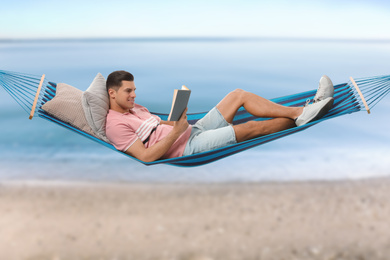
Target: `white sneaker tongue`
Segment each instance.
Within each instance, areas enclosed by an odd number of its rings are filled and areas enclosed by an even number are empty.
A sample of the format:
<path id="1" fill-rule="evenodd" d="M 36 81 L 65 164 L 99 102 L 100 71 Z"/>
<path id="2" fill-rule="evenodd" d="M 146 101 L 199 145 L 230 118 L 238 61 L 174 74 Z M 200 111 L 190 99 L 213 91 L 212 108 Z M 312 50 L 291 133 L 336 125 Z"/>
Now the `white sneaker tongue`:
<path id="1" fill-rule="evenodd" d="M 323 99 L 324 99 L 324 94 L 326 93 L 322 92 L 323 93 L 318 92 L 317 93 L 313 100 L 315 101 L 313 102 L 317 102 Z"/>

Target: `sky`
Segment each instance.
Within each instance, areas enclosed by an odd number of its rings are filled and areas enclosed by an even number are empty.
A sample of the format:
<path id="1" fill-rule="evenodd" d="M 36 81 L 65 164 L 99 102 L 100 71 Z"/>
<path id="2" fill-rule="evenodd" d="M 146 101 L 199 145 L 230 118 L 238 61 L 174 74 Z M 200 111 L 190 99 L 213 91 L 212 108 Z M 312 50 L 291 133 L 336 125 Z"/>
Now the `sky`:
<path id="1" fill-rule="evenodd" d="M 234 1 L 230 0 L 216 1 L 209 0 L 187 1 L 168 0 L 164 1 L 141 1 L 115 0 L 109 1 L 93 0 L 69 0 L 65 1 L 51 0 L 1 0 L 0 19 L 0 39 L 72 38 L 105 38 L 128 37 L 263 37 L 365 39 L 390 39 L 390 1 L 384 0 L 343 0 L 317 1 L 302 0 L 290 1 L 282 0 Z"/>

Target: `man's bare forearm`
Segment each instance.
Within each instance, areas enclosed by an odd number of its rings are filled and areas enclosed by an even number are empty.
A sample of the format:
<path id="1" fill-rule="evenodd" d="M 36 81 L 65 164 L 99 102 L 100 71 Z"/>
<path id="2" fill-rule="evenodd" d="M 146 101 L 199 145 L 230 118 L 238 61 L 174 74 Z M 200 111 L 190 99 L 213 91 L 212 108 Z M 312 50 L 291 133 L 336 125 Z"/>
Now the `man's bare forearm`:
<path id="1" fill-rule="evenodd" d="M 181 134 L 182 133 L 172 130 L 167 136 L 152 146 L 148 148 L 146 148 L 142 154 L 139 159 L 146 162 L 151 162 L 160 159 L 171 147 L 180 136 Z"/>

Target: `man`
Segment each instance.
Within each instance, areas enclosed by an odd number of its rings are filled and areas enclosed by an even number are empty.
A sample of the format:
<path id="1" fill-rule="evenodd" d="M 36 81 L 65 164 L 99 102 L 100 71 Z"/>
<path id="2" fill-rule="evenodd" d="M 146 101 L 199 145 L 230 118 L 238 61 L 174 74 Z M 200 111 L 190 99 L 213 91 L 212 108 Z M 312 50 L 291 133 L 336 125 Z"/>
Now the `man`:
<path id="1" fill-rule="evenodd" d="M 192 126 L 187 123 L 186 108 L 178 122 L 172 122 L 164 121 L 152 114 L 144 107 L 135 103 L 136 93 L 136 88 L 133 75 L 125 71 L 115 71 L 108 76 L 106 85 L 110 100 L 110 108 L 106 121 L 106 135 L 116 148 L 134 157 L 146 162 L 150 162 L 160 159 L 184 156 L 211 150 L 264 135 L 273 133 L 297 126 L 303 125 L 324 116 L 332 107 L 334 90 L 331 80 L 325 75 L 321 78 L 318 90 L 313 103 L 304 107 L 288 107 L 280 105 L 249 92 L 239 89 L 234 90 L 224 97 L 207 115 Z M 232 125 L 233 118 L 240 107 L 244 107 L 249 113 L 257 117 L 273 118 L 265 121 L 251 121 L 237 125 Z"/>

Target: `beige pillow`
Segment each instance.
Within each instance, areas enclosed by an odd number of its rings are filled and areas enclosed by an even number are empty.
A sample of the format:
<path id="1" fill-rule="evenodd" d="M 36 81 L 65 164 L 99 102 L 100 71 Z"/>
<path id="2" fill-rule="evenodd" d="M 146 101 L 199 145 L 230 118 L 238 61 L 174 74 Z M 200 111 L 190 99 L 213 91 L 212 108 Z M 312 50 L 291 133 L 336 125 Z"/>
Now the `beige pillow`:
<path id="1" fill-rule="evenodd" d="M 42 109 L 51 115 L 93 136 L 97 137 L 92 130 L 87 121 L 84 114 L 82 105 L 81 100 L 83 92 L 82 91 L 71 86 L 63 83 L 57 84 L 56 93 L 55 97 L 51 100 L 45 103 L 42 107 Z"/>
<path id="2" fill-rule="evenodd" d="M 106 81 L 102 74 L 98 73 L 89 87 L 82 95 L 82 104 L 87 122 L 96 135 L 101 139 L 107 142 L 109 142 L 106 136 L 105 127 L 106 129 L 106 118 L 109 108 L 109 97 L 106 88 Z"/>

